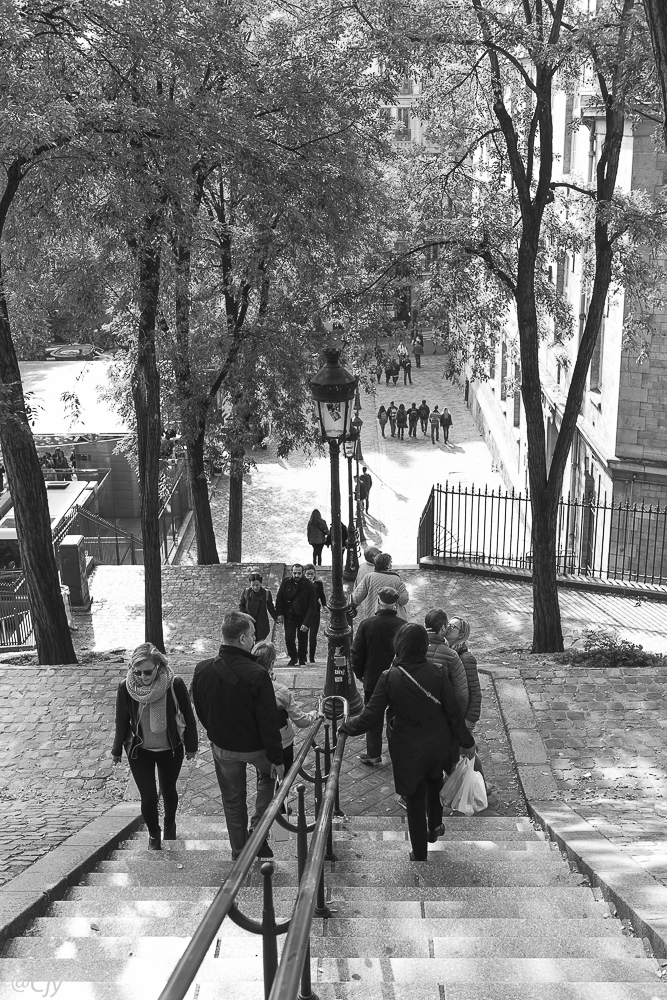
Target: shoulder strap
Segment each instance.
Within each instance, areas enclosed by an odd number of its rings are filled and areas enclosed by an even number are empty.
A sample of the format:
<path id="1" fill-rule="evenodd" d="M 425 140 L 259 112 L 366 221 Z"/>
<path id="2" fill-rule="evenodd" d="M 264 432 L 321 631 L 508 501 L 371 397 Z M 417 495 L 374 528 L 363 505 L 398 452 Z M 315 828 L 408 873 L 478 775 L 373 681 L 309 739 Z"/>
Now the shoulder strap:
<path id="1" fill-rule="evenodd" d="M 182 715 L 182 710 L 175 691 L 174 686 L 174 682 L 172 681 L 170 688 L 175 707 L 176 713 L 177 715 L 180 714 Z"/>
<path id="2" fill-rule="evenodd" d="M 441 701 L 425 688 L 411 675 L 399 664 L 396 664 L 397 668 L 417 686 L 429 699 L 441 707 Z"/>

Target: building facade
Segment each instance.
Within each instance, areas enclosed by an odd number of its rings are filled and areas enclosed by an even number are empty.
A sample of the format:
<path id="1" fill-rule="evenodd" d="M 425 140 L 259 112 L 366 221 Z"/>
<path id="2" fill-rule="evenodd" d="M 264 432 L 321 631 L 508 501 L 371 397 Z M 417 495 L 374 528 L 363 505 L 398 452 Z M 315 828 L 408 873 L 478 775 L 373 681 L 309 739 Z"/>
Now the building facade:
<path id="1" fill-rule="evenodd" d="M 646 507 L 667 504 L 667 312 L 652 312 L 652 337 L 649 354 L 638 364 L 637 347 L 624 341 L 624 324 L 629 308 L 622 290 L 610 294 L 588 377 L 588 383 L 563 481 L 563 496 L 590 502 L 591 512 L 581 507 L 572 515 L 567 546 L 580 565 L 592 572 L 604 565 L 610 570 L 649 559 L 661 542 L 655 535 L 661 522 L 650 528 Z M 509 489 L 528 491 L 527 445 L 525 419 L 520 392 L 521 378 L 516 327 L 509 323 L 493 359 L 488 382 L 466 382 L 467 400 Z M 575 360 L 588 309 L 589 295 L 580 254 L 566 254 L 549 269 L 549 278 L 570 303 L 576 321 L 573 336 L 561 338 L 556 328 L 541 348 L 540 363 L 544 420 L 548 462 L 554 452 L 569 385 L 569 374 Z M 605 118 L 590 104 L 591 93 L 584 82 L 573 96 L 559 92 L 554 101 L 555 158 L 553 180 L 591 183 L 604 138 Z M 667 181 L 667 154 L 656 148 L 652 122 L 626 126 L 617 185 L 622 192 L 646 191 L 653 199 Z M 597 512 L 598 505 L 638 507 L 636 516 Z"/>

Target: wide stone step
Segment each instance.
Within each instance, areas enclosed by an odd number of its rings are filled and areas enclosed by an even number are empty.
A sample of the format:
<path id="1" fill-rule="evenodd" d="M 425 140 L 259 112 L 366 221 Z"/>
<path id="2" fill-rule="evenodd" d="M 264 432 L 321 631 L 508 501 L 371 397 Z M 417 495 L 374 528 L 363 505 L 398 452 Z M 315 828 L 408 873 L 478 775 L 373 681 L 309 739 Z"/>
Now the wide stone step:
<path id="1" fill-rule="evenodd" d="M 487 935 L 511 941 L 518 938 L 553 938 L 562 940 L 584 938 L 609 938 L 625 940 L 619 921 L 611 919 L 553 919 L 545 917 L 538 922 L 524 918 L 468 918 L 450 919 L 442 918 L 420 919 L 418 915 L 410 917 L 349 918 L 337 915 L 327 921 L 315 920 L 312 926 L 312 936 L 342 937 L 357 940 L 361 938 L 381 939 L 478 938 Z M 35 919 L 26 931 L 27 936 L 53 939 L 116 937 L 161 937 L 168 933 L 176 937 L 191 935 L 201 920 L 206 908 L 201 905 L 174 912 L 164 911 L 144 916 L 48 916 Z M 227 918 L 217 932 L 220 937 L 246 937 L 248 933 Z M 250 916 L 260 915 L 251 911 Z"/>
<path id="2" fill-rule="evenodd" d="M 428 934 L 418 937 L 401 937 L 397 931 L 386 936 L 374 937 L 326 936 L 314 935 L 311 939 L 311 954 L 318 957 L 348 959 L 367 958 L 373 961 L 386 958 L 456 959 L 472 957 L 499 956 L 503 958 L 562 958 L 575 957 L 601 959 L 644 958 L 645 954 L 641 940 L 626 937 L 536 936 L 478 936 L 432 937 Z M 27 961 L 51 957 L 57 963 L 62 960 L 95 961 L 102 963 L 113 960 L 121 964 L 129 957 L 166 963 L 181 955 L 190 940 L 191 931 L 183 935 L 128 937 L 99 936 L 87 937 L 58 936 L 17 938 L 7 942 L 1 951 L 4 959 L 23 958 Z M 223 959 L 235 959 L 261 955 L 261 938 L 257 935 L 246 934 L 242 936 L 220 936 L 219 956 Z"/>
<path id="3" fill-rule="evenodd" d="M 416 985 L 422 989 L 427 983 L 445 984 L 445 997 L 456 995 L 449 992 L 449 984 L 478 984 L 477 1000 L 482 987 L 484 1000 L 489 983 L 532 984 L 534 1000 L 541 1000 L 543 994 L 537 983 L 650 983 L 657 986 L 658 962 L 647 958 L 598 959 L 592 958 L 509 958 L 494 955 L 463 958 L 312 958 L 311 965 L 312 982 L 337 983 L 351 981 L 363 983 L 396 983 Z M 135 989 L 144 984 L 151 997 L 155 996 L 156 964 L 154 957 L 139 958 L 129 954 L 123 961 L 112 958 L 104 965 L 95 958 L 88 960 L 41 958 L 0 959 L 0 982 L 42 982 L 55 980 L 68 983 L 86 980 L 97 982 L 128 983 Z M 220 982 L 261 982 L 263 978 L 261 953 L 259 949 L 256 956 L 239 955 L 235 959 L 206 957 L 197 975 L 197 983 L 215 983 L 219 991 Z M 165 983 L 179 956 L 173 952 L 169 961 L 159 964 Z"/>
<path id="4" fill-rule="evenodd" d="M 585 958 L 507 958 L 495 955 L 490 957 L 413 959 L 405 958 L 333 960 L 319 959 L 320 976 L 323 981 L 330 982 L 351 980 L 371 982 L 389 981 L 407 983 L 437 982 L 445 985 L 446 997 L 449 983 L 475 983 L 485 985 L 490 982 L 512 984 L 524 982 L 533 984 L 535 999 L 542 997 L 536 985 L 545 982 L 655 982 L 657 978 L 658 964 L 655 960 L 646 958 L 593 959 Z"/>
<path id="5" fill-rule="evenodd" d="M 605 903 L 596 900 L 591 890 L 582 886 L 510 887 L 442 886 L 419 885 L 415 883 L 407 886 L 327 886 L 329 905 L 337 914 L 354 917 L 358 916 L 381 917 L 378 907 L 382 906 L 387 916 L 397 914 L 419 917 L 422 911 L 421 902 L 427 917 L 524 917 L 540 919 L 545 915 L 587 918 L 610 912 Z M 141 907 L 209 904 L 221 886 L 196 886 L 181 884 L 154 886 L 79 885 L 68 889 L 64 901 L 52 904 L 52 909 L 70 903 L 85 906 L 87 913 L 112 913 L 112 908 Z M 295 887 L 276 887 L 274 897 L 277 911 L 283 913 L 292 909 L 296 895 Z M 258 886 L 248 888 L 244 887 L 237 900 L 249 908 L 254 901 L 261 909 L 262 888 Z"/>
<path id="6" fill-rule="evenodd" d="M 334 852 L 362 849 L 373 851 L 381 850 L 383 856 L 392 851 L 402 850 L 409 841 L 407 829 L 404 833 L 400 831 L 385 831 L 381 833 L 373 831 L 352 834 L 348 832 L 342 834 L 336 833 L 334 837 Z M 469 846 L 472 851 L 479 844 L 478 850 L 495 850 L 547 852 L 556 848 L 546 840 L 523 840 L 518 837 L 508 840 L 498 840 L 484 839 L 480 836 L 469 840 L 463 840 L 445 835 L 434 844 L 429 845 L 429 849 L 441 849 L 444 843 L 454 843 L 458 845 Z M 218 840 L 177 840 L 163 843 L 163 853 L 169 854 L 192 851 L 229 852 L 229 842 Z M 149 852 L 143 838 L 140 840 L 125 841 L 110 856 L 110 860 L 119 860 L 130 854 L 154 854 L 158 852 Z M 296 852 L 296 838 L 291 841 Z"/>
<path id="7" fill-rule="evenodd" d="M 448 843 L 429 845 L 429 863 L 438 870 L 449 867 L 479 872 L 502 870 L 563 873 L 569 875 L 569 870 L 558 851 L 551 851 L 548 845 L 540 845 L 539 850 L 531 853 L 529 864 L 523 851 L 479 847 L 479 841 L 466 844 Z M 202 884 L 212 884 L 205 879 L 212 874 L 215 882 L 231 869 L 231 860 L 225 858 L 217 851 L 201 851 L 181 852 L 172 850 L 167 852 L 114 852 L 110 859 L 99 863 L 97 870 L 100 874 L 123 873 L 132 874 L 171 873 L 176 881 L 182 877 L 184 872 L 196 872 L 201 876 Z M 407 871 L 411 863 L 409 859 L 409 844 L 395 850 L 375 849 L 360 845 L 358 849 L 336 850 L 336 862 L 326 862 L 325 873 L 329 870 L 328 865 L 335 864 L 336 873 L 386 873 L 388 866 L 392 872 Z M 281 845 L 274 859 L 276 873 L 296 872 L 296 857 L 293 849 Z M 261 859 L 257 859 L 256 867 L 250 870 L 256 873 Z"/>
<path id="8" fill-rule="evenodd" d="M 667 1000 L 667 985 L 662 983 L 601 983 L 589 982 L 559 983 L 540 983 L 538 1000 Z M 388 984 L 362 982 L 322 983 L 316 985 L 318 1000 L 431 1000 L 441 1000 L 442 994 L 439 984 L 394 983 Z M 152 982 L 119 984 L 106 982 L 67 981 L 67 1000 L 157 1000 L 163 984 L 157 985 L 154 976 Z M 447 983 L 446 1000 L 537 1000 L 534 984 L 529 983 L 503 984 L 485 983 L 481 995 L 479 984 Z M 224 1000 L 258 1000 L 258 982 L 226 982 Z M 195 980 L 184 1000 L 220 1000 L 220 984 L 215 982 L 201 983 Z M 0 1000 L 17 1000 L 16 983 L 0 983 Z M 54 996 L 52 984 L 49 990 L 49 999 Z"/>

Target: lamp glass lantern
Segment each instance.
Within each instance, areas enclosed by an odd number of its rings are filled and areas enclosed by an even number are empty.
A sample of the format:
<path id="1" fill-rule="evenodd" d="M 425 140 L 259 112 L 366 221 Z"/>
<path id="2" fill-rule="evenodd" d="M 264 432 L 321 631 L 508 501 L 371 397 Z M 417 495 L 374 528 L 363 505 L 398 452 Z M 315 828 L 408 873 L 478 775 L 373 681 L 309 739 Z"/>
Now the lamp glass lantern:
<path id="1" fill-rule="evenodd" d="M 330 442 L 343 442 L 349 437 L 353 410 L 353 402 L 358 381 L 340 362 L 340 349 L 330 348 L 325 351 L 326 363 L 309 381 L 313 398 L 317 405 L 320 424 L 324 439 Z"/>
<path id="2" fill-rule="evenodd" d="M 343 445 L 343 451 L 346 459 L 354 459 L 357 445 L 358 435 L 354 427 L 354 420 L 351 421 L 351 429 L 345 439 Z"/>

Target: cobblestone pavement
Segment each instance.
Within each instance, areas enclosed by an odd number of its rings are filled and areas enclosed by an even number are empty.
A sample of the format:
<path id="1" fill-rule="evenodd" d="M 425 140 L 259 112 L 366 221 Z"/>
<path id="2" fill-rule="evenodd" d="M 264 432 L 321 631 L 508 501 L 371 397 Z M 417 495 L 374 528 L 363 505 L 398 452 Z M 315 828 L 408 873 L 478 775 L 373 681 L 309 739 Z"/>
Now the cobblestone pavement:
<path id="1" fill-rule="evenodd" d="M 667 710 L 667 666 L 652 668 L 583 669 L 554 663 L 546 658 L 525 657 L 521 665 L 521 673 L 549 754 L 552 770 L 562 797 L 597 829 L 663 883 L 667 884 Z M 526 661 L 537 659 L 538 666 Z"/>
<path id="2" fill-rule="evenodd" d="M 413 386 L 386 386 L 382 382 L 375 397 L 362 394 L 362 445 L 364 458 L 373 479 L 366 529 L 368 544 L 378 544 L 393 555 L 395 565 L 415 564 L 419 518 L 434 482 L 501 487 L 502 481 L 492 467 L 492 458 L 465 405 L 461 391 L 442 379 L 444 355 L 426 355 L 421 369 L 412 368 Z M 273 445 L 266 450 L 251 452 L 249 457 L 257 464 L 245 478 L 243 561 L 289 561 L 296 558 L 307 562 L 311 557 L 306 538 L 306 523 L 314 507 L 331 523 L 329 458 L 322 453 L 312 459 L 298 451 L 287 459 L 278 459 Z M 430 433 L 424 437 L 419 429 L 416 439 L 383 437 L 375 416 L 380 404 L 421 402 L 424 397 L 431 407 L 448 405 L 453 418 L 449 444 L 431 444 Z M 225 559 L 228 503 L 228 478 L 220 476 L 212 500 L 213 519 L 220 558 Z M 181 563 L 189 565 L 197 561 L 192 526 L 186 535 Z M 343 519 L 347 521 L 347 463 L 342 459 L 340 467 Z M 331 550 L 324 549 L 324 562 L 330 564 Z"/>

